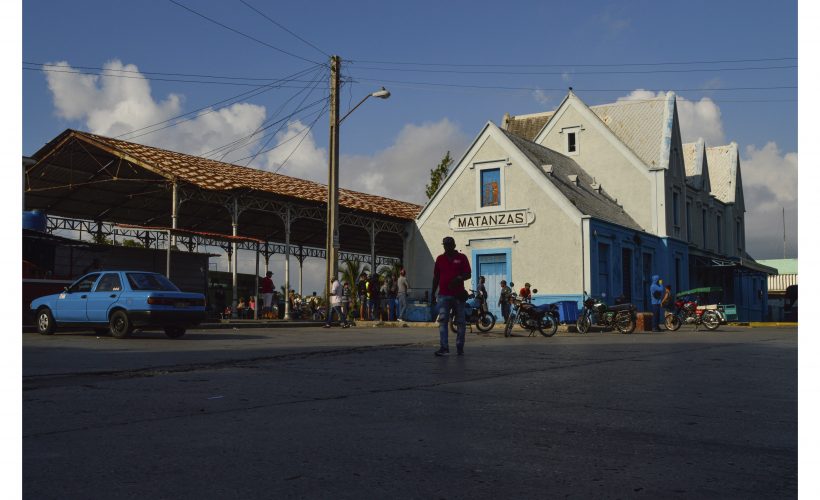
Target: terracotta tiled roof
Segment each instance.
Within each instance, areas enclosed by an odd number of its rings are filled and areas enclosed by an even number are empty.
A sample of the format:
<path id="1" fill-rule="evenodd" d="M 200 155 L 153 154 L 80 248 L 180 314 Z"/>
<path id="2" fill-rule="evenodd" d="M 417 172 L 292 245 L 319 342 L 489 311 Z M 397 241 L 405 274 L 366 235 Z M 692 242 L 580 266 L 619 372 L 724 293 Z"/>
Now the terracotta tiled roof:
<path id="1" fill-rule="evenodd" d="M 205 190 L 218 190 L 249 189 L 313 202 L 326 203 L 328 186 L 306 180 L 176 152 L 115 139 L 80 131 L 70 131 L 79 139 L 102 147 L 165 177 L 171 178 L 175 177 Z M 423 207 L 418 205 L 388 198 L 344 189 L 339 189 L 339 205 L 344 208 L 374 213 L 409 220 L 413 220 Z"/>
<path id="2" fill-rule="evenodd" d="M 554 111 L 549 112 L 532 114 L 528 115 L 512 116 L 505 120 L 505 130 L 515 135 L 532 142 L 540 131 L 553 115 Z"/>

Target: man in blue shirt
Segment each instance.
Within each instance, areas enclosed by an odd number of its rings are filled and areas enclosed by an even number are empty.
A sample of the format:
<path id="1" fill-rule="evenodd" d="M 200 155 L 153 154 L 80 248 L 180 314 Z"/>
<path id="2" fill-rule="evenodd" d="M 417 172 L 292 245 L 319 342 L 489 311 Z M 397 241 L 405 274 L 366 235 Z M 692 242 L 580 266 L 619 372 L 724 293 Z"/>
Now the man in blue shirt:
<path id="1" fill-rule="evenodd" d="M 661 280 L 658 275 L 652 275 L 652 283 L 650 287 L 650 301 L 652 309 L 652 332 L 661 332 L 659 327 L 661 314 L 660 307 L 661 301 L 663 297 L 664 291 Z"/>

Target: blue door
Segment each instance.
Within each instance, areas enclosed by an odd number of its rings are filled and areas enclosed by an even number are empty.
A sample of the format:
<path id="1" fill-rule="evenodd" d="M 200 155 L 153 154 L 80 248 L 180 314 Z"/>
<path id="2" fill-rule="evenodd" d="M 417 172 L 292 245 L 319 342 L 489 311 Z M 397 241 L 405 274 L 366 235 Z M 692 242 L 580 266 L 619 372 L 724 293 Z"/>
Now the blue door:
<path id="1" fill-rule="evenodd" d="M 87 313 L 88 321 L 107 323 L 108 321 L 108 311 L 113 303 L 117 301 L 122 291 L 122 287 L 120 277 L 118 273 L 105 273 L 100 279 L 93 292 L 88 294 L 87 305 L 86 309 Z"/>
<path id="2" fill-rule="evenodd" d="M 498 302 L 500 291 L 500 281 L 507 278 L 507 269 L 506 254 L 490 254 L 488 255 L 477 255 L 477 261 L 478 275 L 476 278 L 476 283 L 479 276 L 485 276 L 485 283 L 488 293 L 488 310 L 498 318 L 502 317 L 500 308 Z"/>
<path id="3" fill-rule="evenodd" d="M 68 290 L 61 294 L 56 304 L 55 319 L 58 322 L 85 322 L 88 320 L 86 310 L 88 297 L 97 279 L 100 275 L 96 273 L 85 276 L 70 286 Z"/>

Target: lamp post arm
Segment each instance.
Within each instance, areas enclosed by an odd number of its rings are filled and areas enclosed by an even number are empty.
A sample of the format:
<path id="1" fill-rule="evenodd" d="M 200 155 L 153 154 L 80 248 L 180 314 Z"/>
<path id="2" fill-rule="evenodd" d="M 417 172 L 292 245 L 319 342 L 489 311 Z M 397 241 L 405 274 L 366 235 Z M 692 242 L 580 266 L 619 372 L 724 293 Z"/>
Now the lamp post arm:
<path id="1" fill-rule="evenodd" d="M 346 118 L 361 105 L 369 98 L 373 95 L 372 94 L 368 94 L 355 106 L 346 113 L 339 121 L 340 125 L 344 120 Z"/>

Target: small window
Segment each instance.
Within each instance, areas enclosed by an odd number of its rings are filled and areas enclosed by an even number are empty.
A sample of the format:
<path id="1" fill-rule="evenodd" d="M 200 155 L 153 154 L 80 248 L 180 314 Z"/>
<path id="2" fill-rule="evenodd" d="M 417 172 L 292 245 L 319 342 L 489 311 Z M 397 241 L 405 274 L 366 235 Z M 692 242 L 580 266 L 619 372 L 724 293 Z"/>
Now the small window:
<path id="1" fill-rule="evenodd" d="M 704 207 L 702 210 L 702 234 L 703 248 L 707 248 L 707 227 L 708 223 L 707 218 L 707 211 Z"/>
<path id="2" fill-rule="evenodd" d="M 686 212 L 685 217 L 686 215 L 687 233 L 687 241 L 692 241 L 692 217 L 691 210 L 692 204 L 691 200 L 687 200 L 686 205 Z"/>
<path id="3" fill-rule="evenodd" d="M 99 276 L 99 273 L 93 273 L 85 276 L 70 286 L 69 291 L 72 292 L 90 292 L 94 284 Z"/>
<path id="4" fill-rule="evenodd" d="M 121 291 L 121 283 L 119 275 L 115 273 L 106 273 L 100 280 L 96 288 L 97 293 L 98 292 Z"/>
<path id="5" fill-rule="evenodd" d="M 575 132 L 571 132 L 567 134 L 567 141 L 568 139 L 567 147 L 567 151 L 570 152 L 576 152 L 576 134 Z"/>
<path id="6" fill-rule="evenodd" d="M 716 216 L 716 232 L 717 250 L 720 254 L 722 251 L 722 222 L 721 217 L 718 213 Z"/>
<path id="7" fill-rule="evenodd" d="M 673 220 L 676 227 L 680 226 L 679 202 L 679 194 L 676 190 L 673 193 Z"/>
<path id="8" fill-rule="evenodd" d="M 486 169 L 481 171 L 481 206 L 483 207 L 500 205 L 500 169 L 495 168 L 493 169 Z"/>

